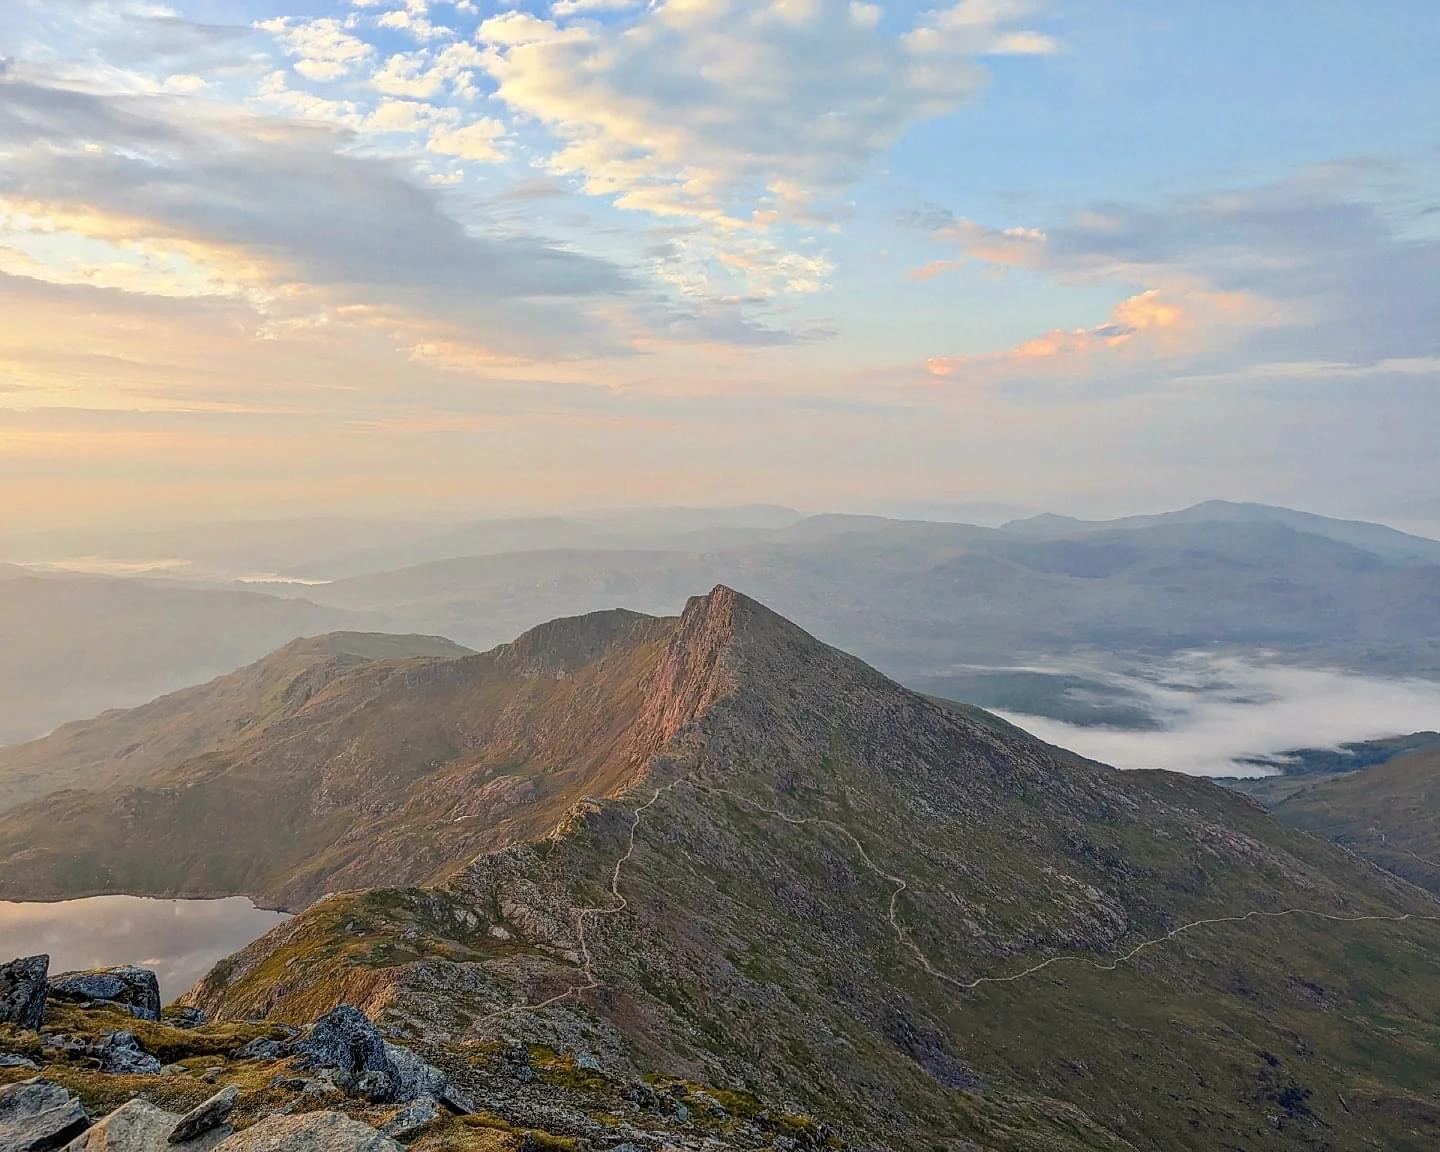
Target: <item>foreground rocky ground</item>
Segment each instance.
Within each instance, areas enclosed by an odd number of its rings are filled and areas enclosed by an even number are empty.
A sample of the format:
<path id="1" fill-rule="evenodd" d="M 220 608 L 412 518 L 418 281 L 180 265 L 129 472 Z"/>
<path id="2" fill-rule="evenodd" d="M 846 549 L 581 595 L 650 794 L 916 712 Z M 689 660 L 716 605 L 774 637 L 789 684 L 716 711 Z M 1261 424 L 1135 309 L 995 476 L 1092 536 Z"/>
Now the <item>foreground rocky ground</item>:
<path id="1" fill-rule="evenodd" d="M 756 1149 L 790 1150 L 844 1147 L 838 1133 L 808 1115 L 767 1110 L 753 1097 L 680 1080 L 632 1079 L 608 1071 L 594 1055 L 511 1044 L 417 1050 L 390 1043 L 357 1008 L 339 1006 L 305 1028 L 266 1022 L 208 1021 L 194 1008 L 161 1009 L 154 974 L 132 967 L 48 976 L 46 956 L 0 964 L 0 1152 L 371 1152 L 551 1149 L 555 1152 Z"/>

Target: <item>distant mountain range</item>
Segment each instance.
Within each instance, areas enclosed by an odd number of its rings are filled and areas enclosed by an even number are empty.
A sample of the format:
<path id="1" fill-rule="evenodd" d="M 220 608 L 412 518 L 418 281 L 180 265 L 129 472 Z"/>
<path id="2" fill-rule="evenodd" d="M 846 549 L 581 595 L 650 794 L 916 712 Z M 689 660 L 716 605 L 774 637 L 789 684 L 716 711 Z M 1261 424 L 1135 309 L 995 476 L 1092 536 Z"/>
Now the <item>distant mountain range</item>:
<path id="1" fill-rule="evenodd" d="M 657 510 L 578 520 L 493 522 L 402 541 L 351 530 L 345 540 L 325 534 L 308 560 L 294 531 L 266 555 L 311 578 L 361 571 L 327 583 L 218 586 L 189 580 L 0 574 L 0 623 L 12 622 L 20 640 L 0 654 L 0 740 L 27 737 L 105 706 L 131 704 L 259 657 L 297 635 L 340 629 L 443 635 L 472 648 L 487 648 L 543 620 L 621 605 L 648 613 L 673 613 L 692 588 L 723 582 L 752 592 L 828 641 L 845 646 L 915 688 L 989 705 L 1079 720 L 1144 722 L 1124 700 L 1094 710 L 1082 697 L 1105 697 L 1107 686 L 1044 672 L 1078 653 L 1147 658 L 1192 648 L 1264 649 L 1278 658 L 1376 673 L 1440 677 L 1440 543 L 1373 525 L 1260 506 L 1212 502 L 1171 514 L 1095 523 L 1043 516 L 995 527 L 829 514 L 803 518 L 787 509 Z M 427 563 L 363 571 L 432 555 Z M 216 547 L 226 531 L 200 534 Z"/>
<path id="2" fill-rule="evenodd" d="M 840 1122 L 849 1147 L 1044 1150 L 1376 1147 L 1418 1152 L 1440 1141 L 1439 930 L 1430 898 L 1335 847 L 1272 820 L 1257 804 L 1202 780 L 1155 772 L 1117 772 L 1046 745 L 991 717 L 915 694 L 737 592 L 721 586 L 670 618 L 611 611 L 547 623 L 483 655 L 457 653 L 431 640 L 340 636 L 290 647 L 244 671 L 138 710 L 66 729 L 0 767 L 70 785 L 0 815 L 0 897 L 58 896 L 83 891 L 246 892 L 299 909 L 322 892 L 336 892 L 219 966 L 186 999 L 213 1016 L 306 1022 L 344 1000 L 448 1067 L 475 1066 L 512 1050 L 548 1066 L 570 1052 L 577 1085 L 591 1066 L 732 1086 Z M 721 1147 L 734 1097 L 698 1117 Z"/>

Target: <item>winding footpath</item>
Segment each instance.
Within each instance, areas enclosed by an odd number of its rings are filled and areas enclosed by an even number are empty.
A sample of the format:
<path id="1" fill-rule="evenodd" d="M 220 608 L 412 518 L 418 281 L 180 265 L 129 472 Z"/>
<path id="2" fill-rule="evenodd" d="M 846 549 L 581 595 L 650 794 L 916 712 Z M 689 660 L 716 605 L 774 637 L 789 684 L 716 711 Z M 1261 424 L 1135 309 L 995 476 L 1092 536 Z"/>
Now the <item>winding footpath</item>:
<path id="1" fill-rule="evenodd" d="M 594 972 L 594 960 L 588 944 L 587 926 L 592 916 L 617 915 L 629 908 L 628 899 L 620 892 L 620 881 L 623 868 L 633 856 L 636 845 L 636 835 L 645 813 L 659 801 L 661 797 L 682 781 L 678 779 L 655 789 L 650 799 L 633 810 L 625 851 L 616 861 L 612 870 L 609 888 L 612 900 L 608 905 L 581 906 L 571 910 L 581 962 L 579 968 L 585 982 L 570 986 L 563 991 L 540 1002 L 514 1005 L 481 1018 L 475 1024 L 483 1025 L 521 1014 L 533 1013 L 600 987 L 600 982 Z"/>
<path id="2" fill-rule="evenodd" d="M 861 862 L 873 875 L 892 886 L 887 907 L 887 921 L 892 932 L 928 975 L 960 991 L 973 991 L 985 985 L 1015 983 L 1057 965 L 1079 965 L 1111 973 L 1141 954 L 1202 928 L 1271 919 L 1310 918 L 1338 924 L 1371 923 L 1440 922 L 1440 913 L 1366 914 L 1346 915 L 1299 907 L 1270 911 L 1254 910 L 1236 915 L 1197 919 L 1143 941 L 1107 961 L 1079 954 L 1058 954 L 1010 974 L 961 979 L 939 968 L 914 940 L 899 918 L 899 899 L 910 886 L 905 878 L 888 872 L 876 863 L 861 840 L 844 825 L 821 817 L 797 817 L 735 791 L 679 777 L 655 789 L 649 799 L 634 809 L 624 852 L 611 868 L 609 904 L 578 907 L 572 910 L 583 980 L 544 1000 L 530 1004 L 518 1004 L 476 1021 L 482 1024 L 521 1014 L 534 1013 L 600 987 L 586 933 L 592 917 L 619 915 L 630 906 L 620 887 L 623 869 L 635 854 L 637 834 L 647 812 L 675 787 L 685 785 L 702 794 L 727 798 L 744 807 L 795 827 L 816 826 L 836 832 L 852 846 Z M 1365 861 L 1389 877 L 1395 875 L 1370 861 Z"/>

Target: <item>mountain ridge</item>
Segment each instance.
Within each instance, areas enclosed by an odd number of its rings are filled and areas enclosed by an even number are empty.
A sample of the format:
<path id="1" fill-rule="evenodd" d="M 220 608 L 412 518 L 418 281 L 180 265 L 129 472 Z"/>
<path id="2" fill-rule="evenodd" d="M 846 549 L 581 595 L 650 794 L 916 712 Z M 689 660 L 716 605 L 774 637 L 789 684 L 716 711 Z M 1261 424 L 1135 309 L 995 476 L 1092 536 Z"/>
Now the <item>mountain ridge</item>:
<path id="1" fill-rule="evenodd" d="M 1421 1033 L 1435 1017 L 1421 989 L 1435 970 L 1433 907 L 1421 893 L 1330 846 L 1274 824 L 1257 805 L 1200 780 L 1159 773 L 1117 773 L 977 722 L 906 690 L 747 598 L 723 588 L 688 603 L 650 677 L 640 717 L 648 756 L 611 795 L 579 798 L 547 835 L 482 852 L 433 889 L 343 893 L 321 902 L 224 965 L 188 997 L 207 1011 L 297 1021 L 347 998 L 408 1036 L 591 1052 L 607 1067 L 669 1070 L 803 1104 L 825 1099 L 863 1147 L 904 1146 L 926 1136 L 938 1147 L 1055 1148 L 1232 1146 L 1270 1131 L 1267 1147 L 1309 1148 L 1315 1132 L 1382 1128 L 1396 1147 L 1422 1147 L 1389 1117 L 1403 1112 L 1417 1132 L 1440 1133 L 1440 1104 L 1395 1062 L 1440 1066 L 1440 1056 L 1393 1033 L 1378 1051 L 1369 1013 L 1391 1011 Z M 1127 1044 L 1144 1053 L 1143 1066 L 1116 1061 Z M 1325 1022 L 1342 1003 L 1348 1024 L 1338 1033 Z"/>

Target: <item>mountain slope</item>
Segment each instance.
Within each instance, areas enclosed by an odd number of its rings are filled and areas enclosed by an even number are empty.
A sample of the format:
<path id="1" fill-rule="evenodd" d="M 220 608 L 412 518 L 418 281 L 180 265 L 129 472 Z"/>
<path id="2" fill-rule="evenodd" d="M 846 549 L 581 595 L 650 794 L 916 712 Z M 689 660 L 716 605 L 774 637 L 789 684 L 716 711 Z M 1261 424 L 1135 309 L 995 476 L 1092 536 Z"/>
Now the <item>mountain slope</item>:
<path id="1" fill-rule="evenodd" d="M 1324 843 L 1274 823 L 1256 804 L 1199 780 L 1158 773 L 1115 773 L 908 692 L 747 599 L 722 587 L 655 629 L 628 723 L 629 771 L 606 798 L 586 789 L 550 831 L 473 858 L 436 889 L 357 892 L 327 899 L 219 967 L 189 998 L 212 1011 L 298 1020 L 343 999 L 361 1004 L 396 1030 L 487 1051 L 506 1039 L 594 1054 L 605 1064 L 740 1085 L 841 1115 L 858 1147 L 1426 1149 L 1439 1137 L 1440 927 L 1424 894 Z"/>
<path id="2" fill-rule="evenodd" d="M 66 724 L 41 740 L 0 748 L 0 812 L 67 788 L 95 789 L 121 784 L 142 784 L 150 774 L 198 754 L 234 745 L 300 707 L 335 678 L 373 660 L 424 657 L 457 657 L 469 651 L 442 638 L 371 633 L 333 633 L 294 641 L 252 665 L 205 684 L 175 692 L 134 709 L 109 711 L 94 719 Z"/>
<path id="3" fill-rule="evenodd" d="M 1283 800 L 1271 809 L 1277 819 L 1313 834 L 1345 844 L 1364 857 L 1430 891 L 1440 893 L 1440 750 L 1430 748 L 1397 756 L 1381 764 L 1341 776 L 1324 778 Z"/>
<path id="4" fill-rule="evenodd" d="M 0 577 L 0 744 L 37 737 L 59 724 L 112 707 L 132 706 L 255 660 L 296 637 L 373 624 L 374 616 L 321 606 L 303 599 L 284 599 L 247 591 L 190 588 L 134 580 L 65 575 L 14 574 Z"/>
<path id="5" fill-rule="evenodd" d="M 621 610 L 545 625 L 490 653 L 455 658 L 325 662 L 301 676 L 277 705 L 231 734 L 236 721 L 217 716 L 180 731 L 180 741 L 157 737 L 137 773 L 100 788 L 55 792 L 0 814 L 0 898 L 50 898 L 109 891 L 193 895 L 240 891 L 285 906 L 302 906 L 329 888 L 433 879 L 482 850 L 548 830 L 577 796 L 615 791 L 634 773 L 648 735 L 636 724 L 645 700 L 642 685 L 675 624 Z M 229 717 L 251 717 L 245 705 L 253 669 L 198 690 L 210 701 L 233 696 Z M 129 723 L 115 719 L 107 732 L 136 734 L 169 708 L 162 700 Z M 44 774 L 49 768 L 42 748 L 28 769 Z"/>

